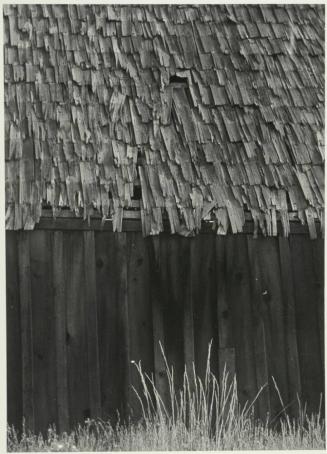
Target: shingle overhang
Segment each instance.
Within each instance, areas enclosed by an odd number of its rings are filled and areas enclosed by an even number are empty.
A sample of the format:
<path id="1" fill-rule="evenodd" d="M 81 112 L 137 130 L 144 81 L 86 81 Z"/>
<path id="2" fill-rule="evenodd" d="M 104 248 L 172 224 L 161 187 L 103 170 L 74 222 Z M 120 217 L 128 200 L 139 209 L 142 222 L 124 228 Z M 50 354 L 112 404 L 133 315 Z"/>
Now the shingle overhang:
<path id="1" fill-rule="evenodd" d="M 134 204 L 138 185 L 142 196 L 140 204 L 143 231 L 145 235 L 158 233 L 163 230 L 163 215 L 168 214 L 171 232 L 192 233 L 200 229 L 202 219 L 215 219 L 219 233 L 242 231 L 247 210 L 264 233 L 275 234 L 277 214 L 282 221 L 284 235 L 289 233 L 289 212 L 296 212 L 301 220 L 308 223 L 314 237 L 314 219 L 323 219 L 324 193 L 324 7 L 311 5 L 107 5 L 4 5 L 5 136 L 7 229 L 32 229 L 39 220 L 45 203 L 56 209 L 64 206 L 77 211 L 83 206 L 85 218 L 96 210 L 104 217 L 112 217 L 114 230 L 121 230 L 124 211 Z"/>

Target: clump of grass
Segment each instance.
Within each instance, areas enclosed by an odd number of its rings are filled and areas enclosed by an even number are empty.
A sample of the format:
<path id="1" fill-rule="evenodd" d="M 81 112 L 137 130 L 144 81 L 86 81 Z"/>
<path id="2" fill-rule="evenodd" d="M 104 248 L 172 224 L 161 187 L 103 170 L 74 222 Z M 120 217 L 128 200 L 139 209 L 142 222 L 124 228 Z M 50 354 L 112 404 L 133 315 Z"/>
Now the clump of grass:
<path id="1" fill-rule="evenodd" d="M 284 409 L 278 429 L 272 425 L 268 413 L 265 421 L 258 420 L 255 416 L 254 407 L 263 387 L 252 402 L 241 405 L 238 398 L 236 377 L 230 377 L 225 369 L 220 383 L 210 369 L 211 343 L 209 349 L 205 376 L 203 380 L 197 375 L 194 366 L 190 372 L 185 369 L 181 390 L 175 388 L 174 369 L 169 367 L 162 349 L 162 354 L 165 361 L 168 397 L 164 397 L 157 388 L 153 377 L 143 372 L 141 363 L 135 364 L 141 381 L 141 393 L 134 389 L 142 410 L 142 419 L 136 423 L 118 423 L 114 426 L 108 421 L 89 419 L 69 433 L 57 434 L 55 427 L 50 427 L 46 436 L 32 434 L 23 427 L 22 433 L 19 437 L 14 427 L 8 427 L 8 451 L 135 451 L 176 450 L 244 450 L 267 449 L 325 449 L 325 425 L 319 409 L 316 415 L 307 415 L 306 410 L 299 405 L 299 415 L 296 419 L 288 416 L 276 383 L 274 383 Z"/>

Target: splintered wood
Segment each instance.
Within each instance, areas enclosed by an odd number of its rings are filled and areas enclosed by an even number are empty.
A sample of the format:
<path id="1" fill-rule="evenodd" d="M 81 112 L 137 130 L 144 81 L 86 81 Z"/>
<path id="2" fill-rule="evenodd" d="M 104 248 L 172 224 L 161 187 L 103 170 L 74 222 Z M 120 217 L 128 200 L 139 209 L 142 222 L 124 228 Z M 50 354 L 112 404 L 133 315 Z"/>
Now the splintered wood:
<path id="1" fill-rule="evenodd" d="M 246 211 L 252 213 L 256 234 L 277 235 L 276 215 L 281 216 L 284 236 L 289 234 L 289 211 L 298 211 L 312 238 L 317 236 L 315 220 L 323 220 L 324 188 L 324 10 L 322 6 L 292 5 L 4 5 L 5 144 L 6 174 L 6 229 L 32 229 L 40 221 L 42 204 L 50 204 L 54 210 L 64 206 L 76 211 L 82 208 L 85 220 L 96 210 L 105 218 L 113 218 L 114 230 L 121 231 L 124 214 L 136 197 L 135 188 L 141 184 L 142 199 L 141 214 L 143 235 L 154 235 L 164 230 L 163 217 L 168 216 L 172 233 L 193 235 L 200 230 L 202 219 L 214 219 L 218 234 L 243 232 Z"/>

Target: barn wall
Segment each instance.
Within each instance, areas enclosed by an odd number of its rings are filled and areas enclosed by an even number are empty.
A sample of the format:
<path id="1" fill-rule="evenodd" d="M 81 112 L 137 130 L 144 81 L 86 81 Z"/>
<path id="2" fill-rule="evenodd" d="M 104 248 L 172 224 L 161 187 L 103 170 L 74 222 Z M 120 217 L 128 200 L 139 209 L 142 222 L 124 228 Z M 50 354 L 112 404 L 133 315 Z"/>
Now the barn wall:
<path id="1" fill-rule="evenodd" d="M 141 232 L 79 231 L 38 230 L 30 232 L 7 232 L 7 335 L 8 421 L 20 428 L 23 414 L 28 426 L 38 432 L 54 422 L 61 431 L 88 417 L 114 417 L 117 408 L 123 416 L 132 407 L 136 416 L 139 410 L 131 385 L 139 386 L 135 366 L 130 362 L 141 360 L 143 369 L 154 374 L 157 385 L 163 394 L 168 391 L 162 372 L 164 366 L 159 347 L 159 339 L 163 345 L 169 364 L 174 364 L 177 383 L 179 384 L 184 362 L 188 367 L 194 360 L 200 375 L 204 372 L 209 341 L 213 338 L 212 369 L 217 375 L 221 374 L 225 363 L 231 373 L 237 373 L 240 397 L 243 401 L 253 398 L 260 386 L 269 381 L 269 387 L 261 394 L 256 411 L 262 415 L 268 409 L 273 416 L 280 410 L 280 403 L 270 377 L 276 379 L 285 404 L 291 402 L 290 411 L 296 412 L 296 392 L 308 403 L 309 411 L 317 409 L 324 382 L 323 239 L 311 240 L 305 235 L 293 235 L 289 238 L 254 238 L 246 234 L 221 237 L 206 232 L 192 239 L 164 234 L 154 238 L 143 238 Z"/>

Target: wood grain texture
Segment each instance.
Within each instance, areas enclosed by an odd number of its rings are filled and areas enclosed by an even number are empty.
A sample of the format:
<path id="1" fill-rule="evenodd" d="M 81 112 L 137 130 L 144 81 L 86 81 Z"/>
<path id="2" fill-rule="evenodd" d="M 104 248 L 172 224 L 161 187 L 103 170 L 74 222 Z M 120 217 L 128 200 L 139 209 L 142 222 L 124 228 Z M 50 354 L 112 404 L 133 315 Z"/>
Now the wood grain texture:
<path id="1" fill-rule="evenodd" d="M 94 231 L 87 231 L 83 232 L 84 250 L 84 255 L 83 259 L 84 269 L 85 297 L 85 312 L 87 323 L 87 355 L 88 371 L 89 391 L 90 415 L 93 419 L 101 416 L 100 376 L 99 356 L 98 345 L 98 332 L 97 309 L 96 281 L 95 262 L 95 250 Z"/>
<path id="2" fill-rule="evenodd" d="M 219 376 L 222 380 L 224 370 L 228 373 L 229 377 L 233 378 L 235 374 L 235 345 L 232 321 L 232 313 L 227 296 L 226 281 L 226 249 L 225 238 L 217 236 L 215 240 L 216 264 L 216 292 L 217 308 L 218 330 L 218 343 L 219 349 L 218 353 L 219 367 Z"/>
<path id="3" fill-rule="evenodd" d="M 57 412 L 56 393 L 56 342 L 54 301 L 53 297 L 52 246 L 53 234 L 49 235 L 44 231 L 34 231 L 29 235 L 30 241 L 30 260 L 31 272 L 30 276 L 31 284 L 32 313 L 33 333 L 33 365 L 35 428 L 36 432 L 45 432 L 50 424 L 56 419 Z"/>
<path id="4" fill-rule="evenodd" d="M 184 336 L 183 340 L 184 358 L 184 363 L 189 376 L 190 378 L 192 375 L 193 365 L 195 361 L 194 331 L 194 294 L 192 289 L 191 280 L 191 243 L 188 238 L 183 238 L 181 242 L 181 257 L 182 257 L 180 282 L 179 284 L 183 289 L 183 332 Z M 191 382 L 189 386 L 193 386 Z"/>
<path id="5" fill-rule="evenodd" d="M 67 276 L 70 276 L 66 281 L 66 317 L 67 321 L 66 342 L 67 348 L 68 370 L 69 406 L 70 424 L 72 427 L 79 422 L 83 421 L 90 416 L 89 388 L 88 383 L 87 332 L 87 323 L 85 311 L 85 294 L 84 261 L 84 255 L 83 232 L 70 232 L 65 235 L 64 240 L 64 247 L 67 253 Z"/>
<path id="6" fill-rule="evenodd" d="M 8 424 L 13 425 L 18 428 L 21 428 L 22 422 L 22 353 L 21 330 L 20 299 L 20 290 L 18 270 L 18 256 L 17 245 L 18 235 L 13 232 L 6 231 L 6 236 L 6 322 L 7 344 L 7 416 Z"/>
<path id="7" fill-rule="evenodd" d="M 42 230 L 88 230 L 113 232 L 113 223 L 111 219 L 106 220 L 104 224 L 102 222 L 100 216 L 95 217 L 91 217 L 90 222 L 82 217 L 75 217 L 72 211 L 69 216 L 65 215 L 54 218 L 52 217 L 52 213 L 41 217 L 39 223 L 35 224 L 35 229 Z M 125 232 L 142 232 L 142 226 L 141 219 L 133 217 L 124 219 L 122 223 L 122 231 Z M 303 225 L 297 220 L 290 219 L 290 233 L 293 235 L 308 235 L 308 229 L 307 225 Z M 253 234 L 254 230 L 254 223 L 247 215 L 243 230 L 243 234 Z M 203 221 L 201 225 L 201 234 L 205 233 L 216 236 L 215 232 L 212 229 L 212 223 Z M 170 233 L 170 227 L 168 219 L 163 218 L 163 223 L 164 233 Z M 283 230 L 280 220 L 277 223 L 277 229 L 278 235 L 283 235 Z M 316 222 L 317 231 L 320 231 L 320 223 Z"/>
<path id="8" fill-rule="evenodd" d="M 152 308 L 153 343 L 154 355 L 154 375 L 156 387 L 165 405 L 168 405 L 169 401 L 168 384 L 165 371 L 165 364 L 161 348 L 165 351 L 166 347 L 165 343 L 164 320 L 164 307 L 165 301 L 163 297 L 163 287 L 164 283 L 161 276 L 161 270 L 162 256 L 161 243 L 159 237 L 151 237 L 145 239 L 149 259 L 150 293 L 150 297 Z"/>
<path id="9" fill-rule="evenodd" d="M 124 335 L 122 322 L 119 313 L 119 307 L 122 303 L 120 299 L 124 288 L 124 283 L 121 283 L 121 270 L 123 266 L 116 235 L 106 232 L 96 232 L 95 237 L 95 252 L 96 274 L 97 298 L 98 334 L 100 367 L 101 397 L 102 418 L 110 418 L 114 423 L 117 419 L 117 410 L 122 416 L 124 412 L 124 366 L 122 353 L 121 340 Z"/>
<path id="10" fill-rule="evenodd" d="M 287 365 L 285 334 L 285 309 L 283 303 L 280 266 L 278 254 L 279 252 L 277 239 L 273 238 L 266 239 L 268 240 L 261 239 L 257 246 L 259 250 L 262 274 L 262 298 L 267 304 L 268 312 L 271 325 L 271 343 L 274 344 L 269 360 L 271 365 L 270 373 L 276 381 L 279 391 L 284 403 L 285 403 L 288 396 Z M 279 410 L 276 414 L 285 406 L 279 400 L 277 390 L 272 388 L 273 383 L 270 383 L 271 389 L 271 394 L 275 396 L 279 403 Z"/>
<path id="11" fill-rule="evenodd" d="M 315 304 L 319 330 L 320 352 L 322 364 L 324 364 L 325 357 L 324 332 L 324 303 L 324 271 L 325 267 L 324 262 L 324 242 L 322 239 L 318 239 L 311 242 L 313 258 L 314 284 L 316 289 L 317 299 L 316 304 Z"/>
<path id="12" fill-rule="evenodd" d="M 18 258 L 20 305 L 20 316 L 21 337 L 22 371 L 22 405 L 23 403 L 22 415 L 25 419 L 26 428 L 34 432 L 35 424 L 34 393 L 33 340 L 32 309 L 31 280 L 30 249 L 30 236 L 28 232 L 19 232 L 18 237 Z"/>
<path id="13" fill-rule="evenodd" d="M 301 396 L 301 378 L 299 362 L 299 357 L 297 341 L 297 332 L 295 310 L 295 302 L 294 283 L 292 269 L 292 263 L 289 239 L 285 238 L 279 238 L 279 252 L 281 275 L 282 282 L 283 300 L 285 311 L 285 335 L 287 362 L 288 388 L 289 391 L 287 404 L 289 405 L 289 410 L 291 414 L 296 415 L 298 410 L 297 396 Z"/>
<path id="14" fill-rule="evenodd" d="M 290 237 L 293 276 L 295 288 L 296 306 L 295 315 L 296 313 L 297 340 L 301 373 L 302 397 L 302 403 L 307 402 L 309 413 L 313 411 L 317 411 L 321 394 L 324 389 L 323 374 L 320 350 L 319 330 L 316 307 L 318 300 L 317 288 L 315 287 L 312 247 L 310 239 L 304 238 Z"/>
<path id="15" fill-rule="evenodd" d="M 160 273 L 162 285 L 161 288 L 161 299 L 163 307 L 165 346 L 165 353 L 169 366 L 174 368 L 174 373 L 175 385 L 177 389 L 182 385 L 182 378 L 184 370 L 184 336 L 183 332 L 184 320 L 184 315 L 185 287 L 183 284 L 185 277 L 185 268 L 187 265 L 182 254 L 182 244 L 180 240 L 177 236 L 163 235 L 160 238 Z"/>
<path id="16" fill-rule="evenodd" d="M 140 232 L 130 234 L 127 238 L 127 290 L 128 312 L 128 333 L 130 348 L 130 385 L 134 386 L 138 393 L 142 396 L 142 390 L 141 381 L 138 373 L 135 364 L 141 362 L 142 371 L 151 375 L 154 369 L 153 354 L 153 343 L 152 312 L 149 288 L 150 283 L 149 266 L 149 260 L 144 240 Z M 134 418 L 136 419 L 141 416 L 141 407 L 135 392 L 131 389 L 129 405 Z"/>
<path id="17" fill-rule="evenodd" d="M 169 402 L 165 366 L 159 345 L 160 340 L 170 365 L 174 365 L 176 387 L 180 386 L 184 364 L 190 368 L 194 359 L 200 375 L 204 374 L 207 356 L 208 342 L 213 339 L 211 366 L 217 376 L 221 375 L 225 364 L 230 374 L 237 373 L 239 392 L 242 402 L 252 399 L 262 384 L 269 380 L 269 386 L 258 401 L 257 414 L 263 417 L 268 409 L 273 417 L 280 409 L 279 400 L 270 377 L 274 375 L 286 405 L 293 402 L 289 409 L 296 415 L 296 394 L 309 403 L 309 410 L 316 410 L 324 383 L 322 350 L 323 328 L 323 240 L 310 241 L 306 236 L 293 236 L 289 241 L 281 238 L 255 239 L 242 235 L 220 237 L 207 233 L 191 239 L 163 234 L 145 239 L 140 232 L 115 234 L 108 231 L 38 231 L 7 234 L 7 338 L 8 360 L 8 418 L 19 425 L 24 414 L 28 427 L 44 430 L 51 418 L 60 431 L 69 429 L 86 418 L 99 415 L 116 423 L 118 411 L 122 420 L 132 411 L 137 420 L 141 410 L 130 385 L 141 391 L 139 378 L 131 361 L 141 360 L 143 370 L 154 373 L 156 385 L 165 402 Z"/>
<path id="18" fill-rule="evenodd" d="M 254 329 L 256 353 L 257 384 L 261 386 L 265 383 L 269 383 L 270 393 L 265 392 L 259 402 L 263 408 L 269 408 L 272 417 L 276 416 L 283 407 L 274 383 L 276 381 L 282 399 L 286 404 L 288 397 L 287 364 L 285 333 L 285 310 L 283 302 L 280 267 L 278 253 L 278 243 L 276 239 L 258 239 L 248 238 L 248 244 L 250 256 L 252 280 L 254 295 L 254 301 L 253 308 L 255 324 Z"/>
<path id="19" fill-rule="evenodd" d="M 120 214 L 125 206 L 141 196 L 138 190 L 141 184 L 145 224 L 153 232 L 162 231 L 161 215 L 168 211 L 171 231 L 184 219 L 184 232 L 193 233 L 201 218 L 209 212 L 208 203 L 220 207 L 217 221 L 229 223 L 230 231 L 241 232 L 246 210 L 266 220 L 268 233 L 274 232 L 277 212 L 288 232 L 288 197 L 294 210 L 309 206 L 305 211 L 311 234 L 317 213 L 323 209 L 324 161 L 321 150 L 324 122 L 320 112 L 323 108 L 324 18 L 322 5 L 297 7 L 292 5 L 239 5 L 231 10 L 225 5 L 187 5 L 179 7 L 163 5 L 130 5 L 127 11 L 123 5 L 75 5 L 73 16 L 69 5 L 37 11 L 44 36 L 64 36 L 59 46 L 58 39 L 46 39 L 44 46 L 34 19 L 35 7 L 10 4 L 4 10 L 4 48 L 6 104 L 6 194 L 9 205 L 6 223 L 12 228 L 33 227 L 43 201 L 56 209 L 61 204 L 73 210 L 82 204 L 85 216 L 92 215 L 96 204 L 100 216 L 112 216 L 114 225 L 121 229 Z M 317 74 L 314 90 L 303 90 L 304 81 L 289 74 L 292 68 L 313 68 Z M 19 50 L 27 43 L 16 22 L 23 15 L 32 54 L 42 50 L 42 59 L 33 59 Z M 293 42 L 290 34 L 283 30 L 288 15 L 292 22 L 292 36 L 304 38 L 294 52 L 286 51 Z M 167 70 L 175 67 L 184 73 L 183 81 L 188 88 L 176 89 L 176 74 L 170 79 Z M 102 44 L 96 45 L 83 29 L 86 16 L 89 23 L 97 25 L 92 36 Z M 22 103 L 23 97 L 42 107 L 36 114 Z M 101 69 L 92 72 L 84 71 L 86 58 L 96 69 L 101 61 Z M 109 94 L 113 80 L 121 82 L 121 90 Z M 253 32 L 251 23 L 266 25 Z M 314 24 L 314 32 L 308 31 L 307 19 Z M 270 52 L 261 37 L 273 43 Z M 308 140 L 314 118 L 313 140 Z M 310 111 L 310 115 L 298 113 L 304 108 Z M 105 30 L 105 46 L 102 40 L 101 30 Z M 64 49 L 71 53 L 67 57 L 60 52 Z M 159 29 L 162 43 L 156 43 Z M 282 57 L 282 69 L 275 61 Z M 276 121 L 289 126 L 279 128 Z M 129 61 L 132 52 L 136 65 Z M 280 71 L 284 71 L 282 89 Z M 84 87 L 90 84 L 92 89 L 86 92 Z M 164 81 L 155 74 L 165 74 Z M 260 139 L 260 153 L 255 147 Z M 109 49 L 121 57 L 114 58 Z M 286 112 L 279 108 L 286 105 Z M 224 78 L 219 72 L 223 68 Z"/>
<path id="20" fill-rule="evenodd" d="M 119 347 L 121 359 L 120 360 L 120 365 L 122 373 L 122 380 L 123 402 L 122 415 L 127 421 L 129 404 L 131 400 L 131 395 L 132 391 L 130 387 L 131 379 L 131 369 L 130 365 L 131 357 L 129 331 L 128 299 L 127 278 L 127 270 L 128 266 L 127 253 L 127 237 L 125 232 L 114 233 L 116 245 L 115 259 L 117 267 L 115 271 L 115 275 L 118 278 L 117 287 L 118 321 L 119 331 Z"/>
<path id="21" fill-rule="evenodd" d="M 232 315 L 233 331 L 235 335 L 236 365 L 236 371 L 238 379 L 239 396 L 242 402 L 251 401 L 255 396 L 258 389 L 256 379 L 255 356 L 252 326 L 253 328 L 252 310 L 251 306 L 252 302 L 252 295 L 250 281 L 250 266 L 247 247 L 246 236 L 228 236 L 226 239 L 226 263 L 227 277 L 226 282 L 228 303 L 231 308 Z"/>
<path id="22" fill-rule="evenodd" d="M 60 231 L 55 231 L 53 237 L 53 252 L 52 256 L 53 260 L 53 289 L 55 321 L 56 345 L 56 363 L 57 411 L 58 429 L 61 433 L 69 428 L 68 383 L 67 347 L 66 342 L 67 325 L 66 314 L 66 275 L 67 271 L 66 266 L 66 257 L 64 247 L 64 233 Z"/>
<path id="23" fill-rule="evenodd" d="M 208 351 L 209 345 L 212 341 L 211 355 L 210 359 L 211 363 L 211 368 L 214 373 L 218 375 L 218 353 L 217 348 L 218 330 L 216 294 L 215 243 L 216 238 L 214 236 L 206 235 L 202 237 L 196 237 L 191 240 L 191 289 L 193 297 L 194 321 L 194 333 L 195 359 L 196 369 L 201 377 L 204 377 L 208 356 Z"/>

